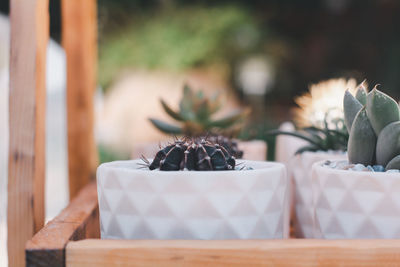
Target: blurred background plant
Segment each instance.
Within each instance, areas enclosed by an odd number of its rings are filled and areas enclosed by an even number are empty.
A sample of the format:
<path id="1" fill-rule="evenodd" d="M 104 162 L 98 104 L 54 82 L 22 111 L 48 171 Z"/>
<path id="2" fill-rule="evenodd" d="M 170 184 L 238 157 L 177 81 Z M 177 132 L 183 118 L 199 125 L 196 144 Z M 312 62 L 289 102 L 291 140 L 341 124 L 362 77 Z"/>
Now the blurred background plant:
<path id="1" fill-rule="evenodd" d="M 145 14 L 140 14 L 138 18 L 117 29 L 107 31 L 103 37 L 100 49 L 99 76 L 101 84 L 106 88 L 117 77 L 120 71 L 128 68 L 163 69 L 180 72 L 192 68 L 214 65 L 228 65 L 232 59 L 252 50 L 260 33 L 253 19 L 248 11 L 234 6 L 210 7 L 198 6 L 177 8 L 173 7 L 161 9 Z M 244 31 L 247 36 L 240 36 Z"/>
<path id="2" fill-rule="evenodd" d="M 189 137 L 196 137 L 219 134 L 227 136 L 236 136 L 242 126 L 243 127 L 244 121 L 247 117 L 249 110 L 241 108 L 229 111 L 225 116 L 216 118 L 216 114 L 221 110 L 223 102 L 218 91 L 211 96 L 206 96 L 202 90 L 195 92 L 186 83 L 183 87 L 183 92 L 182 97 L 179 103 L 179 110 L 177 111 L 170 107 L 165 100 L 160 99 L 160 102 L 166 114 L 180 124 L 178 125 L 153 118 L 149 118 L 150 122 L 159 130 L 164 133 L 171 135 L 183 135 Z"/>
<path id="3" fill-rule="evenodd" d="M 277 127 L 282 121 L 293 120 L 292 107 L 296 105 L 294 98 L 306 92 L 309 84 L 336 77 L 353 77 L 360 81 L 367 76 L 370 83 L 383 82 L 388 93 L 399 99 L 400 70 L 400 36 L 398 27 L 400 20 L 400 2 L 395 0 L 376 1 L 372 0 L 308 0 L 304 1 L 248 0 L 98 0 L 99 33 L 99 83 L 102 89 L 99 98 L 98 126 L 97 135 L 103 152 L 122 158 L 130 154 L 134 142 L 152 142 L 163 138 L 146 119 L 151 116 L 166 120 L 157 100 L 162 97 L 171 104 L 179 100 L 181 86 L 186 82 L 197 88 L 202 88 L 208 94 L 221 89 L 228 97 L 227 108 L 236 108 L 246 105 L 253 110 L 239 136 L 245 139 L 259 138 L 269 142 L 269 159 L 273 159 L 274 138 L 266 135 L 266 131 Z M 59 0 L 50 1 L 51 17 L 51 36 L 60 42 L 61 25 Z M 8 1 L 0 1 L 0 10 L 8 12 Z"/>
<path id="4" fill-rule="evenodd" d="M 366 92 L 367 84 L 365 80 L 358 86 L 355 79 L 352 78 L 347 80 L 343 78 L 339 78 L 322 81 L 316 84 L 311 84 L 308 92 L 294 99 L 298 107 L 293 108 L 295 126 L 299 129 L 295 131 L 272 130 L 267 133 L 273 136 L 282 135 L 294 136 L 307 142 L 306 145 L 300 147 L 296 152 L 297 155 L 307 151 L 313 152 L 322 151 L 347 151 L 347 146 L 349 135 L 346 126 L 343 105 L 343 97 L 346 91 L 348 91 L 354 94 L 358 91 Z"/>

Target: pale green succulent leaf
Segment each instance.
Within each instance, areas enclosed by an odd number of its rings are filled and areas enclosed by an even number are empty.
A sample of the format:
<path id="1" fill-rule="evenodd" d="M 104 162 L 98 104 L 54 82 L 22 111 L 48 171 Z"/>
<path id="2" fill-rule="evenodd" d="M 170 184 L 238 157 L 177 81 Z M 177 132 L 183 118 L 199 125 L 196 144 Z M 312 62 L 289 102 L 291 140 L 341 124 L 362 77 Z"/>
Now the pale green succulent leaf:
<path id="1" fill-rule="evenodd" d="M 397 103 L 394 99 L 380 91 L 375 88 L 368 94 L 367 99 L 366 110 L 370 121 L 376 135 L 379 136 L 381 130 L 389 124 L 396 121 L 400 121 L 400 112 L 399 107 Z"/>
<path id="2" fill-rule="evenodd" d="M 161 104 L 164 110 L 168 115 L 174 119 L 179 121 L 183 121 L 184 119 L 181 114 L 175 111 L 171 108 L 169 106 L 163 99 L 160 99 Z"/>
<path id="3" fill-rule="evenodd" d="M 398 121 L 390 124 L 383 128 L 378 137 L 376 153 L 376 160 L 379 165 L 385 166 L 396 156 L 400 154 L 400 121 Z"/>
<path id="4" fill-rule="evenodd" d="M 368 92 L 367 91 L 365 86 L 364 85 L 365 80 L 358 86 L 356 94 L 356 98 L 362 105 L 366 105 L 367 97 Z"/>
<path id="5" fill-rule="evenodd" d="M 400 155 L 398 155 L 395 157 L 387 164 L 386 169 L 387 170 L 396 169 L 400 169 Z"/>
<path id="6" fill-rule="evenodd" d="M 150 122 L 158 129 L 163 132 L 169 134 L 182 134 L 182 132 L 183 132 L 181 127 L 170 124 L 156 119 L 150 118 Z"/>
<path id="7" fill-rule="evenodd" d="M 374 165 L 375 161 L 375 155 L 377 138 L 369 120 L 367 114 L 365 107 L 359 111 L 354 120 L 351 130 L 349 138 L 348 147 L 348 155 L 350 163 L 359 164 L 370 165 Z"/>
<path id="8" fill-rule="evenodd" d="M 344 112 L 344 119 L 346 127 L 349 133 L 351 132 L 352 125 L 355 118 L 358 113 L 363 107 L 363 105 L 347 90 L 345 94 L 343 102 Z"/>

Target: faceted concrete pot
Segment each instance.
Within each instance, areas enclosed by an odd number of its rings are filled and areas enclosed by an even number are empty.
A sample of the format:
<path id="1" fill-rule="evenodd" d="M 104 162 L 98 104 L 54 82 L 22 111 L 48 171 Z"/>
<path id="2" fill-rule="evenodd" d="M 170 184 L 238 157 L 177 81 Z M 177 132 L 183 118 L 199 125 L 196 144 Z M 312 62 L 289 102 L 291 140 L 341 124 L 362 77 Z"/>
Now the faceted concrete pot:
<path id="1" fill-rule="evenodd" d="M 287 238 L 289 230 L 289 220 L 288 181 L 284 165 L 279 163 L 248 161 L 239 161 L 247 167 L 251 167 L 255 170 L 229 171 L 155 171 L 139 169 L 140 160 L 111 162 L 103 164 L 97 169 L 97 179 L 100 214 L 101 237 L 105 239 L 221 239 L 258 239 Z"/>
<path id="2" fill-rule="evenodd" d="M 314 233 L 315 230 L 313 200 L 311 172 L 313 164 L 322 160 L 347 160 L 347 155 L 342 152 L 327 153 L 329 152 L 305 152 L 301 154 L 294 156 L 288 164 L 289 175 L 293 184 L 294 208 L 294 229 L 296 237 L 305 238 L 315 238 Z"/>
<path id="3" fill-rule="evenodd" d="M 324 162 L 319 162 L 314 165 L 312 178 L 313 182 L 315 211 L 316 233 L 316 238 L 337 239 L 368 239 L 383 238 L 387 239 L 400 238 L 400 173 L 394 173 L 359 172 L 346 170 L 339 170 L 321 166 Z"/>

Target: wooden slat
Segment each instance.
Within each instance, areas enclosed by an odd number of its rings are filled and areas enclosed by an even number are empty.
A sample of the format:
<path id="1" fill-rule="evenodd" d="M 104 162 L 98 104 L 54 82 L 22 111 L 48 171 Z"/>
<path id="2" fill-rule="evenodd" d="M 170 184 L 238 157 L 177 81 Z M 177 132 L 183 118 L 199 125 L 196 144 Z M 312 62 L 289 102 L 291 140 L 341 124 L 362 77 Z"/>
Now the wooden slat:
<path id="1" fill-rule="evenodd" d="M 96 266 L 210 266 L 346 266 L 400 266 L 400 240 L 305 240 L 295 240 L 297 239 L 254 241 L 249 240 L 217 241 L 156 241 L 104 240 L 92 240 L 69 242 L 66 253 L 66 266 L 71 267 Z"/>
<path id="2" fill-rule="evenodd" d="M 62 0 L 62 43 L 66 52 L 67 64 L 67 112 L 68 146 L 69 180 L 70 199 L 72 199 L 83 186 L 89 182 L 90 177 L 94 177 L 95 170 L 97 166 L 97 156 L 93 132 L 94 124 L 94 97 L 96 85 L 97 51 L 97 21 L 96 0 Z"/>
<path id="3" fill-rule="evenodd" d="M 69 240 L 80 240 L 86 238 L 99 238 L 99 214 L 98 209 L 96 184 L 93 182 L 83 188 L 76 197 L 71 202 L 56 218 L 51 221 L 32 238 L 26 245 L 26 260 L 27 266 L 64 266 L 65 260 L 65 247 Z"/>
<path id="4" fill-rule="evenodd" d="M 48 0 L 36 0 L 26 1 L 10 0 L 11 32 L 10 79 L 10 91 L 9 106 L 10 130 L 8 196 L 8 253 L 10 266 L 25 266 L 24 249 L 26 241 L 43 226 L 45 209 L 44 202 L 45 158 L 45 106 L 46 97 L 45 82 L 46 52 L 49 35 L 49 25 Z"/>

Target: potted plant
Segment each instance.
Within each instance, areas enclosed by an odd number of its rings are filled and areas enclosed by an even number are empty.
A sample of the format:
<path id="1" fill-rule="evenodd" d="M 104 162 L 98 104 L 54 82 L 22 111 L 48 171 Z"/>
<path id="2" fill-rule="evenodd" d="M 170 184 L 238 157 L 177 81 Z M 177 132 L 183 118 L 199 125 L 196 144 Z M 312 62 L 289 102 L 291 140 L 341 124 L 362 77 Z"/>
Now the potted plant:
<path id="1" fill-rule="evenodd" d="M 201 91 L 194 92 L 188 85 L 184 85 L 182 98 L 179 104 L 179 110 L 176 111 L 172 108 L 161 98 L 160 102 L 165 112 L 174 120 L 179 124 L 173 124 L 153 118 L 148 119 L 159 130 L 164 133 L 169 135 L 184 136 L 208 136 L 207 140 L 217 142 L 222 145 L 232 153 L 236 158 L 240 158 L 256 160 L 266 160 L 266 143 L 260 140 L 246 141 L 240 141 L 233 138 L 241 130 L 250 110 L 241 108 L 233 110 L 224 117 L 217 116 L 222 107 L 222 100 L 218 91 L 212 96 L 208 97 Z M 158 144 L 146 145 L 140 144 L 135 147 L 134 156 L 145 155 L 152 155 L 157 152 Z"/>
<path id="2" fill-rule="evenodd" d="M 242 160 L 237 160 L 222 146 L 203 139 L 176 140 L 158 151 L 152 160 L 146 159 L 105 163 L 99 166 L 97 173 L 98 195 L 99 201 L 101 234 L 102 238 L 127 239 L 263 239 L 288 237 L 289 219 L 288 183 L 285 166 L 279 163 Z"/>
<path id="3" fill-rule="evenodd" d="M 313 181 L 315 213 L 317 236 L 324 238 L 400 238 L 400 217 L 398 213 L 400 205 L 400 172 L 400 110 L 398 104 L 394 99 L 375 88 L 369 93 L 359 90 L 355 97 L 349 92 L 345 92 L 344 101 L 345 122 L 350 132 L 348 147 L 348 161 L 319 162 L 313 166 Z"/>
<path id="4" fill-rule="evenodd" d="M 349 138 L 344 121 L 343 107 L 342 102 L 342 96 L 347 88 L 353 92 L 360 90 L 365 90 L 366 86 L 365 81 L 357 86 L 355 79 L 332 79 L 311 85 L 309 92 L 295 99 L 295 101 L 299 107 L 295 109 L 295 122 L 299 130 L 291 131 L 279 130 L 270 132 L 271 134 L 278 135 L 277 146 L 277 154 L 284 159 L 289 171 L 289 175 L 292 179 L 293 187 L 294 229 L 296 237 L 310 238 L 314 238 L 314 230 L 315 226 L 314 217 L 314 211 L 312 208 L 312 190 L 311 171 L 313 163 L 323 160 L 340 160 L 346 158 L 347 143 Z M 293 147 L 290 147 L 285 150 L 296 151 L 293 155 L 286 155 L 288 151 L 282 151 L 282 145 L 289 144 Z M 300 140 L 296 143 L 292 138 L 294 137 Z"/>

